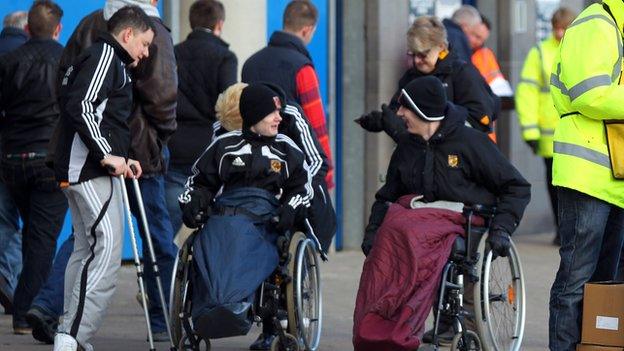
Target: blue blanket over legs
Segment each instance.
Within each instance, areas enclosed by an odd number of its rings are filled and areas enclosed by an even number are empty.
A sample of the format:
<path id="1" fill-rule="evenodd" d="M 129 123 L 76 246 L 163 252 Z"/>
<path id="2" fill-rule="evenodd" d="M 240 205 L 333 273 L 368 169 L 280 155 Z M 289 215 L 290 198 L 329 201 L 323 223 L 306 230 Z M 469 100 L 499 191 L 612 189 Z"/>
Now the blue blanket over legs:
<path id="1" fill-rule="evenodd" d="M 194 261 L 191 279 L 192 285 L 192 317 L 196 332 L 204 339 L 220 338 L 246 334 L 252 325 L 250 309 L 254 299 L 254 294 L 264 280 L 268 278 L 278 265 L 279 259 L 276 245 L 277 233 L 273 231 L 269 222 L 279 204 L 274 195 L 264 190 L 255 188 L 242 188 L 225 192 L 216 199 L 215 208 L 228 208 L 228 214 L 212 215 L 193 242 Z M 235 207 L 237 213 L 232 213 Z"/>

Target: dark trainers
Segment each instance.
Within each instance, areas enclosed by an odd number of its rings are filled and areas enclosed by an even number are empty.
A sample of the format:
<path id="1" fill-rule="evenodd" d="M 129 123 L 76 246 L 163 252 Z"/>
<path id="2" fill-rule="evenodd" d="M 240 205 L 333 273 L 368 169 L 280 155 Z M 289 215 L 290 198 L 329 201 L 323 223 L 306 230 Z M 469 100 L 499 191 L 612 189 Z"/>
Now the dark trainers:
<path id="1" fill-rule="evenodd" d="M 455 334 L 452 328 L 449 327 L 445 328 L 441 326 L 438 331 L 438 340 L 439 344 L 444 346 L 449 345 L 452 343 L 453 338 Z M 422 340 L 425 343 L 429 343 L 429 344 L 433 343 L 433 328 L 424 333 Z"/>
<path id="2" fill-rule="evenodd" d="M 5 314 L 13 314 L 13 294 L 11 291 L 8 281 L 4 277 L 0 275 L 0 304 L 3 306 Z"/>
<path id="3" fill-rule="evenodd" d="M 261 333 L 258 337 L 255 342 L 250 345 L 249 349 L 252 350 L 270 350 L 271 348 L 271 344 L 276 336 L 277 335 L 267 334 Z"/>
<path id="4" fill-rule="evenodd" d="M 54 344 L 54 336 L 56 332 L 58 325 L 58 319 L 51 316 L 39 308 L 34 306 L 26 313 L 26 319 L 32 328 L 32 334 L 35 339 L 41 342 L 48 344 Z"/>

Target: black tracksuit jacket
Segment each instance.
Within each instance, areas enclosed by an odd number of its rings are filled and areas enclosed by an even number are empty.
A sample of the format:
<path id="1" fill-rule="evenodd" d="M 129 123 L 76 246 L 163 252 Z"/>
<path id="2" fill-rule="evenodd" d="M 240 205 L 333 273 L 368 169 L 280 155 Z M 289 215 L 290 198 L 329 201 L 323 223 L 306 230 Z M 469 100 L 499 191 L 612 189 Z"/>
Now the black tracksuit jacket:
<path id="1" fill-rule="evenodd" d="M 462 125 L 466 119 L 465 111 L 449 104 L 446 111 L 446 116 L 437 132 L 427 141 L 418 135 L 405 132 L 398 136 L 398 144 L 392 156 L 388 169 L 386 183 L 376 194 L 376 201 L 373 206 L 367 232 L 375 230 L 382 223 L 389 202 L 394 202 L 403 195 L 414 194 L 423 195 L 425 203 L 439 200 L 496 206 L 496 213 L 491 224 L 491 229 L 513 233 L 523 215 L 524 211 L 530 200 L 530 185 L 489 139 L 486 134 Z"/>
<path id="2" fill-rule="evenodd" d="M 223 191 L 247 187 L 252 187 L 266 190 L 276 195 L 281 194 L 280 201 L 281 205 L 289 205 L 296 210 L 302 206 L 308 207 L 311 196 L 311 179 L 308 166 L 303 153 L 290 138 L 281 134 L 271 138 L 257 135 L 248 130 L 236 130 L 216 137 L 192 167 L 193 174 L 187 181 L 185 192 L 181 194 L 179 199 L 181 203 L 189 203 L 191 196 L 191 192 L 196 189 L 206 190 L 214 197 L 223 186 Z"/>
<path id="3" fill-rule="evenodd" d="M 104 34 L 99 40 L 82 54 L 66 72 L 61 84 L 60 95 L 61 115 L 57 131 L 54 167 L 57 180 L 61 182 L 78 183 L 109 174 L 100 163 L 105 154 L 127 157 L 130 146 L 130 133 L 127 121 L 132 108 L 132 82 L 126 66 L 134 61 L 110 34 Z"/>
<path id="4" fill-rule="evenodd" d="M 310 174 L 314 183 L 325 183 L 325 177 L 329 168 L 329 164 L 326 156 L 308 120 L 305 116 L 302 108 L 296 103 L 291 101 L 287 102 L 286 98 L 282 90 L 274 86 L 269 86 L 279 95 L 282 102 L 282 107 L 280 113 L 282 120 L 279 125 L 279 133 L 284 134 L 294 141 L 297 146 L 303 151 L 310 170 Z M 213 138 L 224 134 L 229 131 L 222 127 L 219 121 L 213 123 Z"/>

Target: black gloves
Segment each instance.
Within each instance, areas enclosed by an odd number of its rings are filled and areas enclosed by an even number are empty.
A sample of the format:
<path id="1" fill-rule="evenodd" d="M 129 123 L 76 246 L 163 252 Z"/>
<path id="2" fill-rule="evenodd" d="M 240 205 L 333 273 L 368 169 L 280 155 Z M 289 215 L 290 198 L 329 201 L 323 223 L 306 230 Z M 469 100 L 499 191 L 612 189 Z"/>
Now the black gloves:
<path id="1" fill-rule="evenodd" d="M 538 146 L 539 146 L 538 140 L 527 140 L 526 143 L 531 149 L 534 154 L 537 154 L 538 150 Z"/>
<path id="2" fill-rule="evenodd" d="M 278 231 L 283 233 L 289 231 L 293 228 L 295 222 L 296 216 L 296 211 L 289 205 L 286 204 L 281 206 L 278 210 L 278 214 L 279 220 L 275 227 Z"/>
<path id="3" fill-rule="evenodd" d="M 511 246 L 510 236 L 507 232 L 500 230 L 494 230 L 490 232 L 486 241 L 494 255 L 497 256 L 507 257 L 509 255 L 509 251 Z"/>
<path id="4" fill-rule="evenodd" d="M 365 114 L 354 120 L 357 123 L 364 129 L 371 132 L 379 132 L 383 131 L 383 127 L 382 112 L 380 111 L 372 111 L 368 114 Z"/>
<path id="5" fill-rule="evenodd" d="M 209 214 L 208 210 L 213 197 L 211 193 L 204 189 L 195 189 L 189 193 L 190 200 L 187 204 L 181 203 L 180 204 L 183 213 L 182 218 L 185 225 L 190 228 L 196 228 L 207 220 Z"/>
<path id="6" fill-rule="evenodd" d="M 378 225 L 373 224 L 369 224 L 366 228 L 362 244 L 361 245 L 362 252 L 363 252 L 365 256 L 368 256 L 372 248 L 377 231 L 379 227 Z"/>

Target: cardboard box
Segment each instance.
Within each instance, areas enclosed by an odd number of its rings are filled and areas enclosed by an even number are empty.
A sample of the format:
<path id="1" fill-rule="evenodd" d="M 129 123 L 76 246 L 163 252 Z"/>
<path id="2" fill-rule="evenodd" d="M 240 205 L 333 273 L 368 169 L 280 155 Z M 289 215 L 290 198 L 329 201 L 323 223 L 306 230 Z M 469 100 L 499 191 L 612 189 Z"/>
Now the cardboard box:
<path id="1" fill-rule="evenodd" d="M 582 344 L 618 347 L 624 347 L 624 283 L 620 282 L 596 282 L 585 284 L 583 307 L 582 334 Z"/>
<path id="2" fill-rule="evenodd" d="M 624 349 L 624 348 L 620 347 L 599 346 L 598 345 L 578 344 L 577 345 L 576 351 L 623 351 Z"/>

